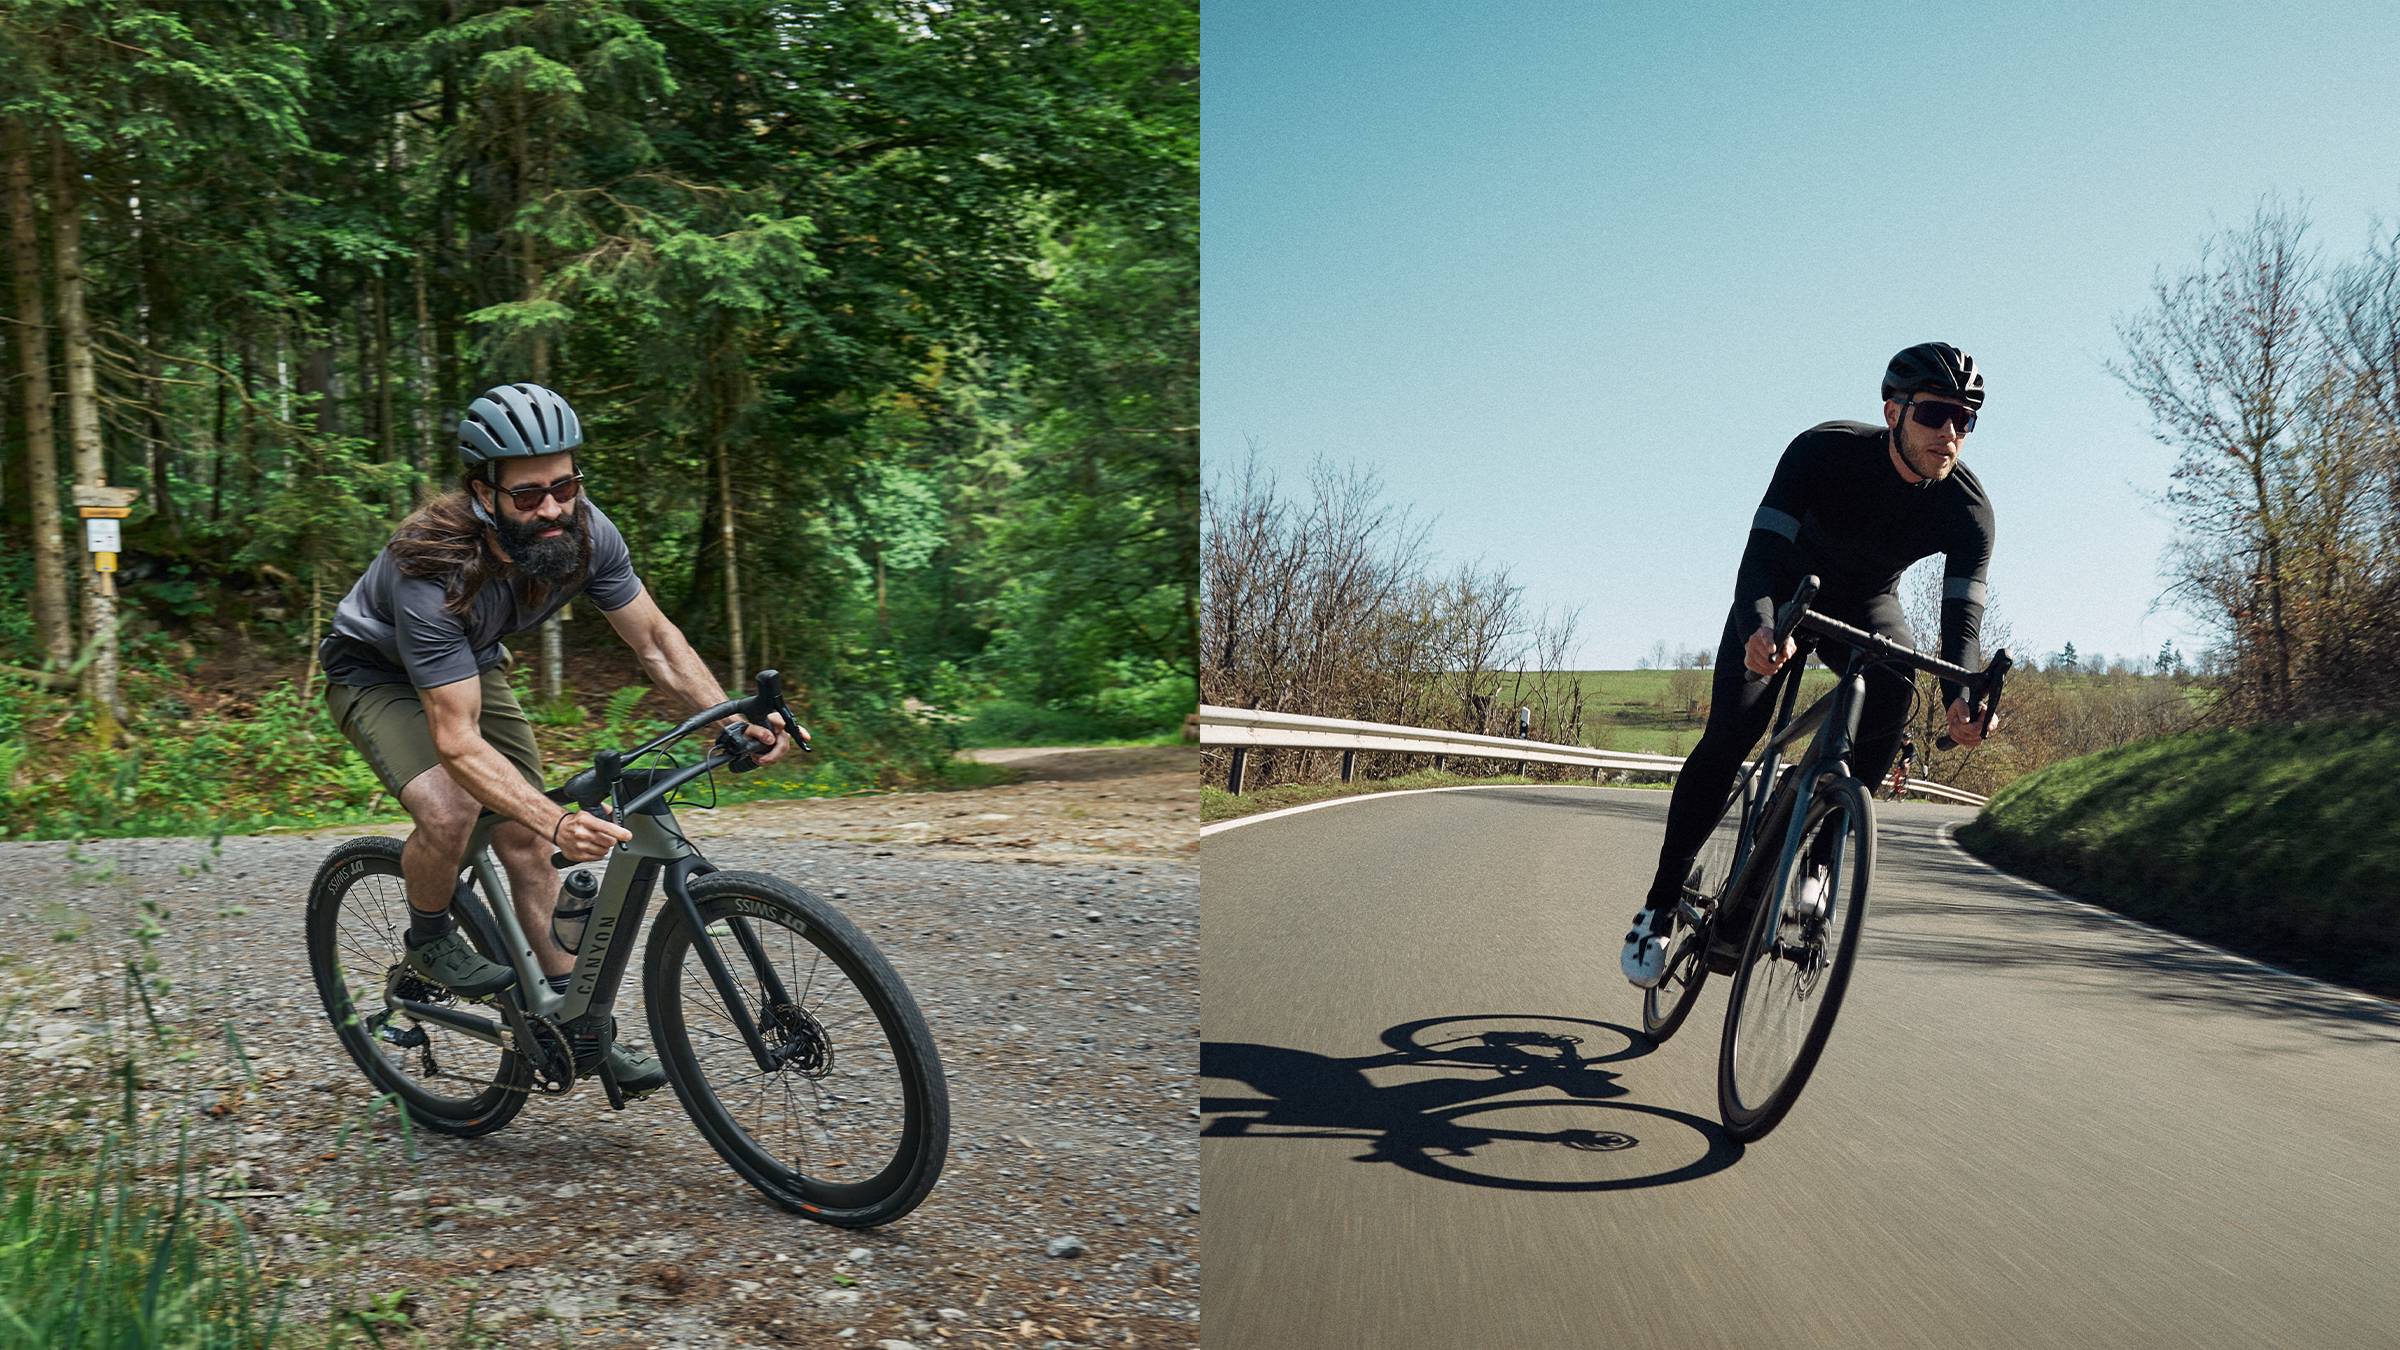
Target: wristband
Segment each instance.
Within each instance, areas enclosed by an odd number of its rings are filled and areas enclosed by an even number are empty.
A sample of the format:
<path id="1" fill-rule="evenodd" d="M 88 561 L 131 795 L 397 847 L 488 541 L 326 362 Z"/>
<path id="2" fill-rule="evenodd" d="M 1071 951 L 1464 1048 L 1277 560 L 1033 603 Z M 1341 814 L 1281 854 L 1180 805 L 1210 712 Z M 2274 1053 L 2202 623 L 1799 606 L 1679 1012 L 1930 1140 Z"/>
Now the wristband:
<path id="1" fill-rule="evenodd" d="M 575 813 L 574 811 L 567 811 L 562 813 L 559 819 L 554 825 L 551 840 L 554 849 L 558 848 L 558 832 L 565 820 Z"/>

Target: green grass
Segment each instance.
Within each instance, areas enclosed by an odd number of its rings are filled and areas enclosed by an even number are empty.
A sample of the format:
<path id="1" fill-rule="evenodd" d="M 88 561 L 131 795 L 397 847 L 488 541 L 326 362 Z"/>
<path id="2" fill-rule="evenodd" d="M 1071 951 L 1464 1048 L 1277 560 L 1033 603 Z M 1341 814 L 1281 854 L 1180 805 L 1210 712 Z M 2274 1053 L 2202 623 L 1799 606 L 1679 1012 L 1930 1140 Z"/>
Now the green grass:
<path id="1" fill-rule="evenodd" d="M 72 699 L 0 684 L 0 839 L 37 839 L 209 835 L 386 823 L 408 818 L 332 723 L 321 698 L 303 699 L 297 686 L 285 681 L 261 693 L 242 717 L 146 719 L 117 750 L 103 751 L 89 745 L 89 714 Z M 815 726 L 818 752 L 743 775 L 715 774 L 717 803 L 857 795 L 882 791 L 975 788 L 1015 781 L 1014 770 L 952 759 L 943 738 L 920 729 L 899 736 L 828 719 Z M 643 687 L 627 685 L 591 717 L 573 704 L 529 706 L 546 773 L 553 784 L 587 766 L 598 748 L 636 745 L 672 724 L 632 713 Z M 694 763 L 708 745 L 702 734 L 670 747 L 678 763 Z M 29 738 L 36 722 L 49 725 L 47 739 Z M 1120 743 L 1172 743 L 1180 736 Z"/>
<path id="2" fill-rule="evenodd" d="M 136 1115 L 136 1066 L 121 1063 L 122 1113 L 92 1153 L 46 1148 L 26 1138 L 11 1139 L 0 1150 L 0 1345 L 65 1350 L 171 1347 L 266 1347 L 277 1343 L 283 1300 L 261 1276 L 254 1242 L 230 1207 L 201 1195 L 199 1163 L 190 1156 L 187 1133 L 170 1139 L 154 1124 L 145 1126 Z"/>
<path id="3" fill-rule="evenodd" d="M 1054 708 L 1007 700 L 995 700 L 976 707 L 958 727 L 959 743 L 967 748 L 998 748 L 1028 746 L 1138 746 L 1182 743 L 1182 714 L 1190 711 L 1188 705 L 1176 713 L 1172 723 L 1161 724 L 1137 717 L 1106 717 L 1079 710 Z"/>
<path id="4" fill-rule="evenodd" d="M 1693 709 L 1691 699 L 1698 696 L 1704 709 L 1712 672 L 1706 668 L 1688 672 L 1672 670 L 1597 670 L 1558 672 L 1573 678 L 1582 693 L 1585 731 L 1583 743 L 1596 747 L 1638 753 L 1681 755 L 1691 752 L 1705 726 L 1705 717 Z M 1832 688 L 1833 673 L 1813 667 L 1803 681 L 1803 704 Z M 1498 701 L 1512 707 L 1505 685 Z M 1679 696 L 1675 681 L 1681 674 L 1686 687 Z"/>
<path id="5" fill-rule="evenodd" d="M 1999 792 L 1983 815 L 1959 832 L 1960 842 L 1997 864 L 2140 918 L 2259 958 L 2387 995 L 2400 995 L 2400 777 L 2400 718 L 2324 720 L 2295 727 L 2186 733 L 2070 761 L 2030 775 Z"/>
<path id="6" fill-rule="evenodd" d="M 1471 777 L 1427 769 L 1388 779 L 1355 781 L 1351 783 L 1293 784 L 1270 786 L 1237 794 L 1209 784 L 1201 788 L 1201 820 L 1205 823 L 1336 798 L 1400 790 L 1463 786 L 1536 785 L 1545 786 L 1594 786 L 1581 780 L 1542 782 L 1519 776 Z M 1669 787 L 1667 781 L 1611 784 L 1615 786 Z"/>

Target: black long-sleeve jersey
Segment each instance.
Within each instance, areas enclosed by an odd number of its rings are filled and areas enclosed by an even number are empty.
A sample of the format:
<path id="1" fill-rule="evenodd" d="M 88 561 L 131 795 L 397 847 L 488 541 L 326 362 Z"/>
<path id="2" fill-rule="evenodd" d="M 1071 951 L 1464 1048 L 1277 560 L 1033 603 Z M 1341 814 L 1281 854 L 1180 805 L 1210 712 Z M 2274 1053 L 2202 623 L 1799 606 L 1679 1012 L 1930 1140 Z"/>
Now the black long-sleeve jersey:
<path id="1" fill-rule="evenodd" d="M 1883 425 L 1833 420 L 1804 431 L 1784 452 L 1753 522 L 1737 578 L 1735 617 L 1771 627 L 1775 609 L 1808 573 L 1819 575 L 1827 601 L 1859 602 L 1894 593 L 1910 565 L 1937 552 L 1946 558 L 1938 656 L 1971 669 L 1980 663 L 1979 636 L 1995 530 L 1991 504 L 1977 477 L 1962 462 L 1943 480 L 1921 484 L 1906 483 L 1894 466 Z M 1957 699 L 1961 691 L 1943 681 L 1944 703 Z"/>

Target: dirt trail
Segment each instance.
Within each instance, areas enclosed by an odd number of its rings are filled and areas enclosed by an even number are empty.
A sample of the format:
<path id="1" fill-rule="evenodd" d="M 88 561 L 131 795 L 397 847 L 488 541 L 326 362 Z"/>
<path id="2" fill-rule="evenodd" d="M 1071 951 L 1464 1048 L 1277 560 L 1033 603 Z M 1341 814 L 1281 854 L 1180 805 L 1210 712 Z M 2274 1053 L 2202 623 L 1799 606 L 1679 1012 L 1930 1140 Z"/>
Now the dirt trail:
<path id="1" fill-rule="evenodd" d="M 416 1164 L 326 1025 L 300 941 L 303 897 L 333 835 L 130 840 L 0 844 L 0 1135 L 88 1150 L 116 1107 L 115 1067 L 130 1053 L 141 1063 L 140 1113 L 172 1135 L 185 1124 L 208 1191 L 238 1210 L 302 1325 L 382 1300 L 432 1344 L 639 1346 L 1187 1346 L 1198 1343 L 1196 1084 L 1198 889 L 1192 747 L 1026 754 L 1018 784 L 952 793 L 753 804 L 681 815 L 696 842 L 724 867 L 775 871 L 832 900 L 877 941 L 925 1008 L 950 1079 L 954 1146 L 941 1184 L 918 1212 L 885 1229 L 852 1234 L 797 1220 L 761 1202 L 700 1140 L 669 1093 L 612 1114 L 595 1091 L 533 1101 L 520 1121 L 482 1141 L 425 1138 Z M 123 977 L 147 922 L 167 990 L 155 1000 L 164 1048 Z M 631 1039 L 648 1042 L 635 978 L 617 1009 Z"/>

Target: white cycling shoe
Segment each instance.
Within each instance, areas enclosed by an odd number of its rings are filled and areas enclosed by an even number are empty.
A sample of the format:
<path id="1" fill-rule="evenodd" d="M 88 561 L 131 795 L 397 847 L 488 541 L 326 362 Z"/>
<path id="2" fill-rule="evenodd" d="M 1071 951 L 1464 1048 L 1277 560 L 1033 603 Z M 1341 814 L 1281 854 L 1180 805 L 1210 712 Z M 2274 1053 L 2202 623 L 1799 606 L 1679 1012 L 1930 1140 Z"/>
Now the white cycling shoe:
<path id="1" fill-rule="evenodd" d="M 1646 906 L 1634 917 L 1621 957 L 1621 967 L 1627 979 L 1637 988 L 1652 989 L 1659 984 L 1665 972 L 1671 941 L 1671 927 L 1653 922 L 1661 916 L 1652 907 Z M 1654 927 L 1667 930 L 1654 933 Z"/>
<path id="2" fill-rule="evenodd" d="M 1819 868 L 1806 871 L 1796 880 L 1792 894 L 1792 902 L 1787 908 L 1785 917 L 1788 921 L 1807 922 L 1824 920 L 1829 912 L 1829 876 L 1827 870 Z"/>

